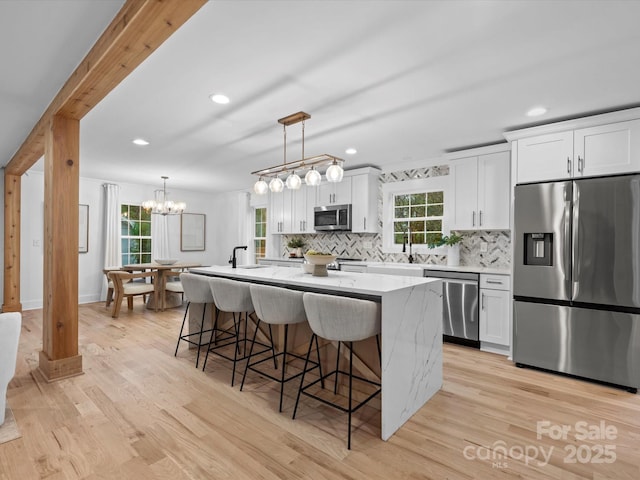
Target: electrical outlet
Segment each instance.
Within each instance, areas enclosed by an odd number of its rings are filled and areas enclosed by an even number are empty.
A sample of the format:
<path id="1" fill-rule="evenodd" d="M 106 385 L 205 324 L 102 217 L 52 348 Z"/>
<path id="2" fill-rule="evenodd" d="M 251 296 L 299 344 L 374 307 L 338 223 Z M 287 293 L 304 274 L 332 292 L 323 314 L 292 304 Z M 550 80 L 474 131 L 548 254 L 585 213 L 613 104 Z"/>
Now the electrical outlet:
<path id="1" fill-rule="evenodd" d="M 40 244 L 40 240 L 33 240 L 33 247 L 38 247 L 42 246 Z"/>
<path id="2" fill-rule="evenodd" d="M 480 252 L 484 253 L 488 251 L 488 246 L 487 242 L 481 242 L 480 247 Z"/>
<path id="3" fill-rule="evenodd" d="M 364 241 L 363 244 L 363 248 L 367 249 L 371 249 L 373 246 L 371 241 Z"/>

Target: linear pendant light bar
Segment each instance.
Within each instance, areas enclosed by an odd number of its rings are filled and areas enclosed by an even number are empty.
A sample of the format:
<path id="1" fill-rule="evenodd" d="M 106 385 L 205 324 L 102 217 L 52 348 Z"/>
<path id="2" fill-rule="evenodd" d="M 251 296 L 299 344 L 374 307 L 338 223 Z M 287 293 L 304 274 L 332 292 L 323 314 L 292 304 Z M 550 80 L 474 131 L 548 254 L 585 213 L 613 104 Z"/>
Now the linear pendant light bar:
<path id="1" fill-rule="evenodd" d="M 266 177 L 277 178 L 279 175 L 297 170 L 309 170 L 315 167 L 322 166 L 334 166 L 342 172 L 341 164 L 345 163 L 343 159 L 327 154 L 321 154 L 304 158 L 304 121 L 311 118 L 310 114 L 301 111 L 284 117 L 277 121 L 284 126 L 285 152 L 285 157 L 283 163 L 255 171 L 251 173 L 260 177 Z M 299 160 L 288 162 L 286 160 L 286 127 L 302 122 L 303 125 L 302 134 L 302 144 L 303 148 L 302 153 L 303 157 Z M 339 175 L 339 179 L 330 179 L 330 181 L 340 181 L 343 175 Z"/>

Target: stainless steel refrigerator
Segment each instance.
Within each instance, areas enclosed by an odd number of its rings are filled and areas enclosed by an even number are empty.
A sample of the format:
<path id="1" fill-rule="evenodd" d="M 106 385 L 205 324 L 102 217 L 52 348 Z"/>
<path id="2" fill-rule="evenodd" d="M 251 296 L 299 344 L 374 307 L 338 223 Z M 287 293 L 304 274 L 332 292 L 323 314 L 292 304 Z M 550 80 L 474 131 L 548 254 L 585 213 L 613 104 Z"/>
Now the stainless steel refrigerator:
<path id="1" fill-rule="evenodd" d="M 513 358 L 517 365 L 538 367 L 622 386 L 634 392 L 640 385 L 640 175 L 631 175 L 515 186 L 514 279 L 514 343 Z"/>

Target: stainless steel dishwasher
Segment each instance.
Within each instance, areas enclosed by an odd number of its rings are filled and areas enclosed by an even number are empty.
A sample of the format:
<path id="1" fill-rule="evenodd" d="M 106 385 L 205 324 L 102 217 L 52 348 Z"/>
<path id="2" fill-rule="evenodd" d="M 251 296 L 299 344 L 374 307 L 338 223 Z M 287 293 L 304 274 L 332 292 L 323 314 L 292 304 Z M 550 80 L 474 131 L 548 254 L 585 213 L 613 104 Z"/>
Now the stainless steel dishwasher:
<path id="1" fill-rule="evenodd" d="M 425 269 L 424 276 L 441 279 L 443 283 L 443 336 L 445 341 L 456 343 L 479 348 L 479 323 L 478 290 L 479 274 L 472 273 L 429 270 Z"/>

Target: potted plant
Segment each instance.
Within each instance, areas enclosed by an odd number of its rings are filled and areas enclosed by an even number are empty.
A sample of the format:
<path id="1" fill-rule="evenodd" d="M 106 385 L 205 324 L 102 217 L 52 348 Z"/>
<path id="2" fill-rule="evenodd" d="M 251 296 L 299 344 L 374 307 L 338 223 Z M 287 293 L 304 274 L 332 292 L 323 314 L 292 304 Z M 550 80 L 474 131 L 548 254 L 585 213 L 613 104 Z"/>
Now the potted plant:
<path id="1" fill-rule="evenodd" d="M 287 248 L 295 249 L 295 251 L 291 256 L 299 257 L 303 256 L 302 252 L 302 248 L 306 245 L 304 241 L 301 237 L 292 237 L 287 244 Z"/>
<path id="2" fill-rule="evenodd" d="M 439 247 L 445 245 L 448 247 L 447 256 L 447 265 L 454 266 L 459 265 L 459 260 L 460 256 L 459 249 L 459 243 L 462 241 L 463 237 L 454 233 L 449 234 L 442 237 L 438 241 L 429 243 L 428 246 L 430 248 L 434 248 Z"/>

